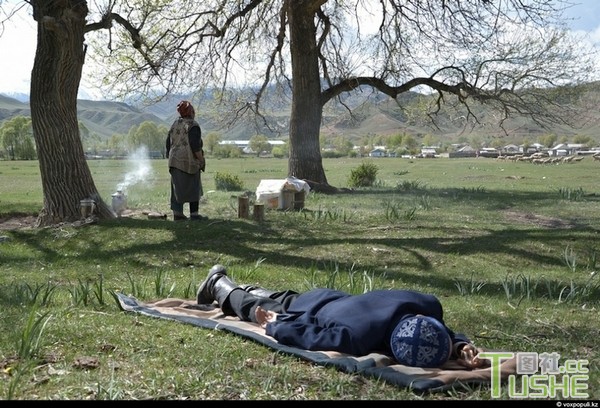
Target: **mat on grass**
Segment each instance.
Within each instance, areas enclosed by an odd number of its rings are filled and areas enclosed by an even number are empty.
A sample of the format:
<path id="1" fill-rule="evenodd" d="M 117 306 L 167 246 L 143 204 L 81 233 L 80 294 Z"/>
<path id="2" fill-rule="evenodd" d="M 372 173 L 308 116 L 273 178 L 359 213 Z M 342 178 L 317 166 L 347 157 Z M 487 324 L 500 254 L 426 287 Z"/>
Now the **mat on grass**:
<path id="1" fill-rule="evenodd" d="M 240 321 L 237 317 L 225 316 L 216 305 L 198 305 L 195 300 L 188 300 L 169 298 L 150 303 L 142 303 L 135 298 L 116 292 L 116 300 L 122 310 L 156 318 L 171 320 L 204 328 L 227 331 L 255 341 L 277 351 L 295 356 L 318 365 L 332 367 L 347 373 L 355 373 L 368 377 L 376 378 L 417 393 L 440 392 L 452 389 L 468 389 L 468 385 L 490 384 L 491 376 L 491 368 L 468 370 L 451 361 L 440 368 L 427 369 L 411 367 L 397 364 L 389 355 L 374 353 L 362 356 L 355 356 L 332 351 L 320 352 L 310 351 L 281 344 L 271 337 L 264 334 L 264 330 L 254 323 Z M 502 361 L 501 370 L 501 381 L 506 380 L 510 374 L 516 374 L 516 359 Z"/>

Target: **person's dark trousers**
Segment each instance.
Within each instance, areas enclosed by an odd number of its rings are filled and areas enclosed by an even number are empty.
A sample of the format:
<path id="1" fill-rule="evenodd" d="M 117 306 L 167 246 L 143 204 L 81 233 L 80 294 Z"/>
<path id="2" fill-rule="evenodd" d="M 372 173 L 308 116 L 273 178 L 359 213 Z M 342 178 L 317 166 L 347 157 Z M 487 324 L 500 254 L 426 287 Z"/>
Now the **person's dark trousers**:
<path id="1" fill-rule="evenodd" d="M 279 313 L 285 313 L 286 310 L 299 295 L 297 292 L 289 290 L 274 293 L 269 297 L 259 297 L 240 289 L 231 291 L 227 299 L 231 310 L 243 321 L 250 321 L 256 323 L 255 310 L 259 306 L 267 310 Z"/>
<path id="2" fill-rule="evenodd" d="M 184 207 L 183 203 L 178 203 L 175 198 L 174 188 L 172 182 L 171 185 L 170 204 L 170 208 L 174 213 L 183 215 Z"/>
<path id="3" fill-rule="evenodd" d="M 170 200 L 170 209 L 175 213 L 179 215 L 184 215 L 184 203 L 179 203 L 176 201 L 173 183 L 171 183 Z M 193 202 L 189 202 L 189 209 L 191 214 L 198 213 L 199 209 L 199 201 L 195 201 Z"/>

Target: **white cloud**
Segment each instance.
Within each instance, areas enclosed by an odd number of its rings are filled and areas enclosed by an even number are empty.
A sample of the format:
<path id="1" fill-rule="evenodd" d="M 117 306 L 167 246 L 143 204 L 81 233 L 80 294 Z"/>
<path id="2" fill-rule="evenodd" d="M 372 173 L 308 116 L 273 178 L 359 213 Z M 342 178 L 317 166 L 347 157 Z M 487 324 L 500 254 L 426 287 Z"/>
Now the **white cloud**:
<path id="1" fill-rule="evenodd" d="M 599 25 L 596 29 L 590 32 L 590 37 L 591 39 L 595 44 L 600 46 L 600 27 Z"/>
<path id="2" fill-rule="evenodd" d="M 0 27 L 0 93 L 19 93 L 30 94 L 30 80 L 35 56 L 37 41 L 37 25 L 30 13 L 30 6 L 19 7 L 25 2 L 18 0 L 11 0 L 4 2 L 0 1 L 0 22 L 6 19 L 6 14 L 18 10 L 15 14 L 5 21 Z M 80 98 L 93 99 L 95 94 L 83 85 L 80 88 Z"/>
<path id="3" fill-rule="evenodd" d="M 32 17 L 28 15 L 25 7 L 5 22 L 4 28 L 0 33 L 0 54 L 2 57 L 0 68 L 0 92 L 4 91 L 29 93 L 29 82 L 34 59 L 36 44 L 36 28 Z M 1 7 L 11 7 L 11 3 L 3 3 Z M 4 15 L 0 14 L 0 18 L 5 19 Z"/>

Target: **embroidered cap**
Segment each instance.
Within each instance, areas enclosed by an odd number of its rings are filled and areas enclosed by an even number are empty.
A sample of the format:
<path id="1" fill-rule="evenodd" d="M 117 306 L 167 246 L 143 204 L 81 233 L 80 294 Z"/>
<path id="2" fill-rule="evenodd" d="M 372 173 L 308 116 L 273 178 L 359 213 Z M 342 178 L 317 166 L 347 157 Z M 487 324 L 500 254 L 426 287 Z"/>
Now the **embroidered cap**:
<path id="1" fill-rule="evenodd" d="M 390 343 L 392 352 L 395 358 L 400 364 L 417 367 L 439 367 L 445 363 L 449 358 L 451 353 L 451 339 L 444 325 L 436 319 L 426 316 L 413 316 L 401 320 L 395 328 L 392 334 Z"/>

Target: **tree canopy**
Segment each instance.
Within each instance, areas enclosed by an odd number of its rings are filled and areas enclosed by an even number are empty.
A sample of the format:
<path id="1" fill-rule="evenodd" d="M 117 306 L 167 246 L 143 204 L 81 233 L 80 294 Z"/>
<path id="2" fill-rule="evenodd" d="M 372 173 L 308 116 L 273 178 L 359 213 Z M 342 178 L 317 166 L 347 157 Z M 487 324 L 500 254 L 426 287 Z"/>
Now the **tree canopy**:
<path id="1" fill-rule="evenodd" d="M 36 154 L 32 135 L 31 124 L 31 119 L 23 116 L 17 116 L 4 122 L 0 128 L 0 140 L 4 149 L 10 160 L 32 160 L 36 158 Z"/>

